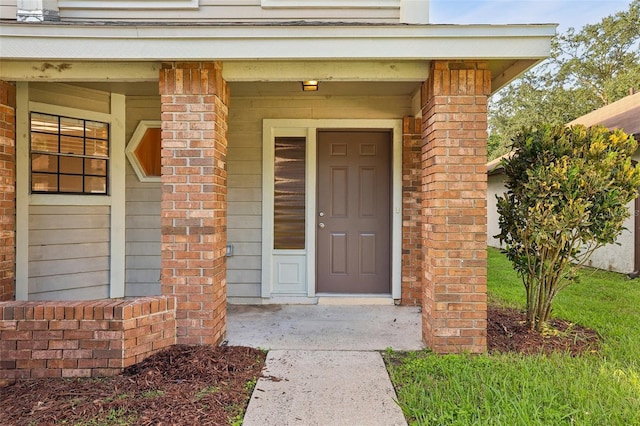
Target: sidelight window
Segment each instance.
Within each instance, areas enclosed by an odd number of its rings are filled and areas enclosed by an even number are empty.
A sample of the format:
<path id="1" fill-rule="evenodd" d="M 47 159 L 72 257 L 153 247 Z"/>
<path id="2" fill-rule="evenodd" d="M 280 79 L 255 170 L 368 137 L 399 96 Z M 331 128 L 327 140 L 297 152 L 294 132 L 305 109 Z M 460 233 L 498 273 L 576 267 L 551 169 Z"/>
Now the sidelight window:
<path id="1" fill-rule="evenodd" d="M 305 161 L 306 141 L 305 137 L 275 137 L 274 177 L 274 249 L 305 249 L 305 173 L 306 165 Z"/>

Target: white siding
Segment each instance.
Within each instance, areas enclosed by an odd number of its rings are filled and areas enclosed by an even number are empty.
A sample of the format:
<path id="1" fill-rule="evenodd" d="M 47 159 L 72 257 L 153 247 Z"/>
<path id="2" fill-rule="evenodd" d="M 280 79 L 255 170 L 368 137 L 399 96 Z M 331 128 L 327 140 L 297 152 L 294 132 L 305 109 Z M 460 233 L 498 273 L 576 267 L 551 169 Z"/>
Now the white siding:
<path id="1" fill-rule="evenodd" d="M 234 246 L 234 256 L 227 258 L 227 268 L 228 298 L 233 303 L 249 303 L 259 301 L 261 285 L 261 256 L 262 166 L 262 119 L 326 119 L 339 118 L 362 119 L 396 119 L 411 115 L 411 96 L 370 97 L 362 96 L 347 97 L 329 96 L 299 96 L 275 97 L 232 97 L 229 120 L 228 187 L 228 242 Z"/>
<path id="2" fill-rule="evenodd" d="M 587 265 L 597 268 L 612 271 L 628 274 L 634 272 L 634 237 L 633 233 L 635 216 L 634 217 L 635 207 L 633 200 L 628 206 L 630 212 L 630 216 L 624 223 L 625 229 L 616 241 L 616 244 L 612 244 L 602 247 L 593 253 Z"/>
<path id="3" fill-rule="evenodd" d="M 193 8 L 168 9 L 146 8 L 129 9 L 117 6 L 119 2 L 103 2 L 102 8 L 90 8 L 82 7 L 82 3 L 87 4 L 87 1 L 71 1 L 60 2 L 60 15 L 62 20 L 77 20 L 142 21 L 147 22 L 151 21 L 192 22 L 196 21 L 219 22 L 252 22 L 295 21 L 301 20 L 316 21 L 335 21 L 398 22 L 400 17 L 400 1 L 358 0 L 362 7 L 335 7 L 336 2 L 326 2 L 334 6 L 320 7 L 263 7 L 261 0 L 199 0 L 199 7 Z M 309 0 L 300 0 L 299 4 L 303 4 Z"/>
<path id="4" fill-rule="evenodd" d="M 45 104 L 54 105 L 108 114 L 110 111 L 110 93 L 61 83 L 30 83 L 29 88 L 30 100 Z"/>
<path id="5" fill-rule="evenodd" d="M 160 282 L 160 266 L 161 239 L 160 216 L 161 187 L 159 182 L 140 182 L 130 164 L 126 164 L 126 243 L 125 296 L 129 297 L 153 295 L 161 295 Z M 136 97 L 132 96 L 127 98 L 127 119 L 126 130 L 127 142 L 131 138 L 140 120 L 160 120 L 160 102 L 159 97 Z"/>
<path id="6" fill-rule="evenodd" d="M 103 196 L 40 194 L 28 198 L 28 207 L 23 211 L 28 223 L 28 237 L 16 236 L 24 242 L 28 253 L 24 275 L 28 282 L 28 300 L 96 299 L 109 297 L 110 249 L 110 226 L 111 216 L 108 198 Z M 110 114 L 110 93 L 58 83 L 29 83 L 29 100 L 40 104 L 36 108 L 45 108 L 54 115 L 59 107 L 70 108 L 82 115 L 96 113 Z M 19 198 L 28 197 L 28 171 L 25 178 Z"/>
<path id="7" fill-rule="evenodd" d="M 497 210 L 497 206 L 496 195 L 502 196 L 505 192 L 505 188 L 504 184 L 505 178 L 504 174 L 488 175 L 487 202 L 487 245 L 491 247 L 501 248 L 499 239 L 493 237 L 500 232 L 499 223 L 499 218 Z"/>
<path id="8" fill-rule="evenodd" d="M 109 297 L 109 206 L 45 206 L 31 205 L 29 217 L 29 300 L 58 300 L 67 298 L 80 299 L 86 298 L 93 299 Z"/>
<path id="9" fill-rule="evenodd" d="M 17 0 L 0 0 L 0 19 L 16 20 Z"/>

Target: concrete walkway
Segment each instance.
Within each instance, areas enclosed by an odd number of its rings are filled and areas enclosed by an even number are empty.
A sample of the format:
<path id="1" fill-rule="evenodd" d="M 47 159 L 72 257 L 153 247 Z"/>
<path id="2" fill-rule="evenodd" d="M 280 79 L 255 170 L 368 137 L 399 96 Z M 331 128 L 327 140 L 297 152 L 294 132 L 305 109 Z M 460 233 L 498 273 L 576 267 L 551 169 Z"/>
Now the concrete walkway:
<path id="1" fill-rule="evenodd" d="M 384 306 L 263 305 L 259 306 L 230 306 L 228 313 L 228 345 L 242 345 L 269 349 L 266 365 L 253 393 L 243 423 L 247 426 L 293 425 L 406 425 L 405 419 L 395 400 L 396 396 L 379 351 L 391 347 L 397 350 L 418 350 L 424 347 L 420 339 L 421 317 L 418 308 Z"/>

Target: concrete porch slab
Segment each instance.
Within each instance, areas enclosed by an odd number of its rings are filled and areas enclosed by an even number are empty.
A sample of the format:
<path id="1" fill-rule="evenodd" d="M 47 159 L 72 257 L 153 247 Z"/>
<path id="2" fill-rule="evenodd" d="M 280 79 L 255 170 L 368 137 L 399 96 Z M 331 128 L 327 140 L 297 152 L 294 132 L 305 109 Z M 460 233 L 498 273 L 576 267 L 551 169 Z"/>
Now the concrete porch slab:
<path id="1" fill-rule="evenodd" d="M 229 345 L 257 347 L 264 349 L 361 351 L 383 350 L 390 347 L 396 350 L 419 350 L 424 348 L 421 337 L 421 316 L 419 307 L 371 305 L 361 306 L 329 305 L 229 305 L 228 310 L 227 337 Z"/>

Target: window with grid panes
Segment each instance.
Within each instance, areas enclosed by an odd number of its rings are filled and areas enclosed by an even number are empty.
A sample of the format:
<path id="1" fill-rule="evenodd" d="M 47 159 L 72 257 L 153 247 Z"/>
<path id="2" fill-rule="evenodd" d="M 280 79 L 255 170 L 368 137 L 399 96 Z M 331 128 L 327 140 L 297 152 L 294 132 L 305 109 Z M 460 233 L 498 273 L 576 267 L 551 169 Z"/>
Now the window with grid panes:
<path id="1" fill-rule="evenodd" d="M 107 123 L 68 117 L 32 112 L 30 116 L 31 154 L 31 193 L 86 194 L 108 194 L 109 128 Z"/>

